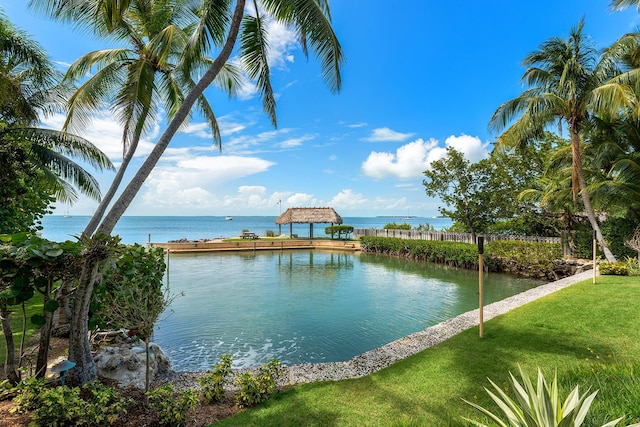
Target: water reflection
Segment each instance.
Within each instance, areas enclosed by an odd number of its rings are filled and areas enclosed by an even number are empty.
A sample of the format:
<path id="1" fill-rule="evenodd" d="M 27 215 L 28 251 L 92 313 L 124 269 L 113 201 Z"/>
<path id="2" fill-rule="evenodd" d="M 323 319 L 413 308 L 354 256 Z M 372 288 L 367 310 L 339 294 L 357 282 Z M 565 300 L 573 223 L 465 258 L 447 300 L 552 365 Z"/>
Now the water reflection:
<path id="1" fill-rule="evenodd" d="M 287 364 L 347 360 L 359 354 L 477 307 L 477 272 L 444 267 L 427 263 L 360 253 L 303 250 L 293 251 L 274 250 L 261 252 L 172 255 L 170 281 L 173 292 L 184 292 L 185 296 L 175 300 L 171 306 L 172 314 L 163 318 L 158 324 L 155 338 L 170 356 L 176 370 L 208 370 L 225 352 L 234 354 L 235 366 L 255 366 L 274 356 Z M 485 281 L 485 300 L 487 304 L 530 288 L 540 282 L 499 274 L 490 274 Z"/>

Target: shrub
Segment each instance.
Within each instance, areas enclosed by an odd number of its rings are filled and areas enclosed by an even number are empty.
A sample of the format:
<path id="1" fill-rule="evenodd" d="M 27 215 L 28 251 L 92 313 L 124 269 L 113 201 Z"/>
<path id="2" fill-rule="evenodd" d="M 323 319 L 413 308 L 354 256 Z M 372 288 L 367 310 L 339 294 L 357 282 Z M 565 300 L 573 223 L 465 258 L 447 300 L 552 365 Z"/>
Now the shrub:
<path id="1" fill-rule="evenodd" d="M 236 396 L 236 403 L 241 407 L 249 407 L 254 406 L 266 400 L 277 388 L 277 380 L 280 374 L 280 369 L 281 363 L 277 360 L 271 358 L 268 363 L 265 363 L 258 369 L 256 374 L 248 372 L 238 375 L 236 383 L 240 388 Z"/>
<path id="2" fill-rule="evenodd" d="M 624 262 L 627 267 L 630 276 L 640 276 L 640 265 L 637 257 L 626 257 L 625 261 Z"/>
<path id="3" fill-rule="evenodd" d="M 612 262 L 602 261 L 599 266 L 600 274 L 605 275 L 616 275 L 625 276 L 629 275 L 629 271 L 626 263 L 621 262 L 617 261 L 618 262 Z"/>
<path id="4" fill-rule="evenodd" d="M 391 223 L 388 223 L 382 228 L 385 229 L 406 230 L 411 230 L 411 225 L 407 223 L 400 224 L 396 224 L 395 222 Z"/>
<path id="5" fill-rule="evenodd" d="M 43 378 L 29 377 L 17 386 L 18 393 L 14 400 L 15 406 L 14 408 L 17 413 L 25 413 L 34 410 L 40 405 L 40 399 L 42 394 L 46 388 L 46 380 Z"/>
<path id="6" fill-rule="evenodd" d="M 232 356 L 229 354 L 225 354 L 209 373 L 198 379 L 199 384 L 202 386 L 203 395 L 206 402 L 212 403 L 220 401 L 224 398 L 225 394 L 224 386 L 229 376 L 232 372 L 231 368 L 232 360 Z"/>
<path id="7" fill-rule="evenodd" d="M 194 409 L 198 402 L 197 394 L 192 390 L 176 391 L 174 387 L 168 382 L 147 393 L 150 405 L 156 412 L 161 425 L 174 426 L 184 426 L 186 422 L 186 415 L 188 411 Z"/>
<path id="8" fill-rule="evenodd" d="M 23 413 L 31 411 L 33 424 L 44 426 L 60 426 L 75 425 L 79 426 L 92 425 L 115 425 L 120 413 L 125 412 L 130 401 L 119 396 L 117 391 L 96 381 L 85 384 L 82 388 L 61 386 L 52 388 L 46 386 L 44 379 L 33 379 L 29 378 L 20 386 L 21 392 L 15 397 L 16 411 Z"/>
<path id="9" fill-rule="evenodd" d="M 265 232 L 265 236 L 268 237 L 276 237 L 276 235 L 274 231 L 272 230 L 266 230 Z"/>
<path id="10" fill-rule="evenodd" d="M 342 238 L 342 235 L 344 235 L 344 238 L 349 238 L 349 234 L 353 233 L 354 226 L 343 225 L 339 225 L 335 226 L 330 226 L 325 228 L 325 234 L 330 234 L 332 239 L 333 239 L 335 234 L 339 235 L 338 236 L 338 239 Z"/>
<path id="11" fill-rule="evenodd" d="M 592 403 L 596 396 L 597 391 L 590 394 L 585 393 L 580 395 L 578 385 L 572 390 L 566 400 L 561 400 L 558 394 L 557 374 L 555 375 L 552 384 L 548 385 L 540 369 L 538 369 L 537 389 L 526 374 L 519 368 L 522 380 L 522 384 L 510 373 L 511 388 L 515 396 L 515 400 L 508 396 L 497 384 L 489 380 L 496 393 L 485 389 L 494 401 L 500 408 L 507 422 L 497 415 L 475 403 L 462 399 L 467 403 L 477 409 L 500 426 L 543 427 L 571 426 L 578 427 L 582 425 Z M 486 427 L 486 425 L 467 418 L 463 418 L 479 427 Z M 606 426 L 615 426 L 623 417 L 606 424 Z"/>

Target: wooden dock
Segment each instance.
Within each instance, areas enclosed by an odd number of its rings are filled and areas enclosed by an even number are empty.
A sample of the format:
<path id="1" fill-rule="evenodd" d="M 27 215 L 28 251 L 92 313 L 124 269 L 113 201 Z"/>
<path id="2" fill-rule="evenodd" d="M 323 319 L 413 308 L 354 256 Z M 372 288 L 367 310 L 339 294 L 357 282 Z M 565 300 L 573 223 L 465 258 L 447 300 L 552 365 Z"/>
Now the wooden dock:
<path id="1" fill-rule="evenodd" d="M 276 239 L 260 238 L 260 239 L 248 241 L 197 241 L 157 243 L 158 242 L 148 243 L 147 246 L 163 248 L 165 252 L 170 249 L 171 253 L 233 251 L 272 250 L 313 249 L 343 250 L 348 251 L 360 251 L 361 249 L 359 241 L 348 240 L 344 241 L 340 240 L 328 240 L 306 239 L 286 240 Z"/>

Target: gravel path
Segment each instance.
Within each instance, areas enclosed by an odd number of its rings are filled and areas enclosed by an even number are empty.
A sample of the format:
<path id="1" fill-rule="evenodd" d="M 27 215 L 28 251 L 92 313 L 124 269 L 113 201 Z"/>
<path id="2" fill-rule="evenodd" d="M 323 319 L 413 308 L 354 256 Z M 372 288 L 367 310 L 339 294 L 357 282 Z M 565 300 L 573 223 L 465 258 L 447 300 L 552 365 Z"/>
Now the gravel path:
<path id="1" fill-rule="evenodd" d="M 416 333 L 403 337 L 384 346 L 359 355 L 345 362 L 336 362 L 312 364 L 302 364 L 283 367 L 283 374 L 280 380 L 280 385 L 288 385 L 318 381 L 332 381 L 365 376 L 378 371 L 396 362 L 444 341 L 453 336 L 463 331 L 479 324 L 479 314 L 477 309 L 465 313 Z M 581 281 L 588 280 L 594 273 L 591 270 L 537 287 L 497 302 L 484 306 L 483 317 L 486 321 L 511 310 Z M 179 388 L 199 388 L 197 380 L 204 372 L 180 372 L 168 380 Z"/>

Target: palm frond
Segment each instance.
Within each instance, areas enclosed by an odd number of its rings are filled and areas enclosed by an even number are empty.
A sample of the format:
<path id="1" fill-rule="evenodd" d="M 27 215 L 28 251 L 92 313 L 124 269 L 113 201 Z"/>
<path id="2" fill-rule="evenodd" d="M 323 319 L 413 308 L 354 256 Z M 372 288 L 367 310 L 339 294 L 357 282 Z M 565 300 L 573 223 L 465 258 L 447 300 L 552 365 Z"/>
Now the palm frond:
<path id="1" fill-rule="evenodd" d="M 307 47 L 320 59 L 323 79 L 333 93 L 339 92 L 342 86 L 341 73 L 341 67 L 345 60 L 340 43 L 332 28 L 328 1 L 324 0 L 263 0 L 262 3 L 266 10 L 278 20 L 288 25 L 295 27 L 303 45 L 303 50 L 306 55 Z"/>
<path id="2" fill-rule="evenodd" d="M 248 74 L 249 78 L 255 79 L 263 100 L 263 109 L 269 116 L 274 127 L 277 127 L 276 111 L 276 103 L 270 78 L 270 70 L 268 62 L 268 35 L 260 15 L 260 11 L 256 10 L 256 16 L 244 16 L 242 26 L 242 32 L 240 36 L 240 54 L 243 65 Z"/>

